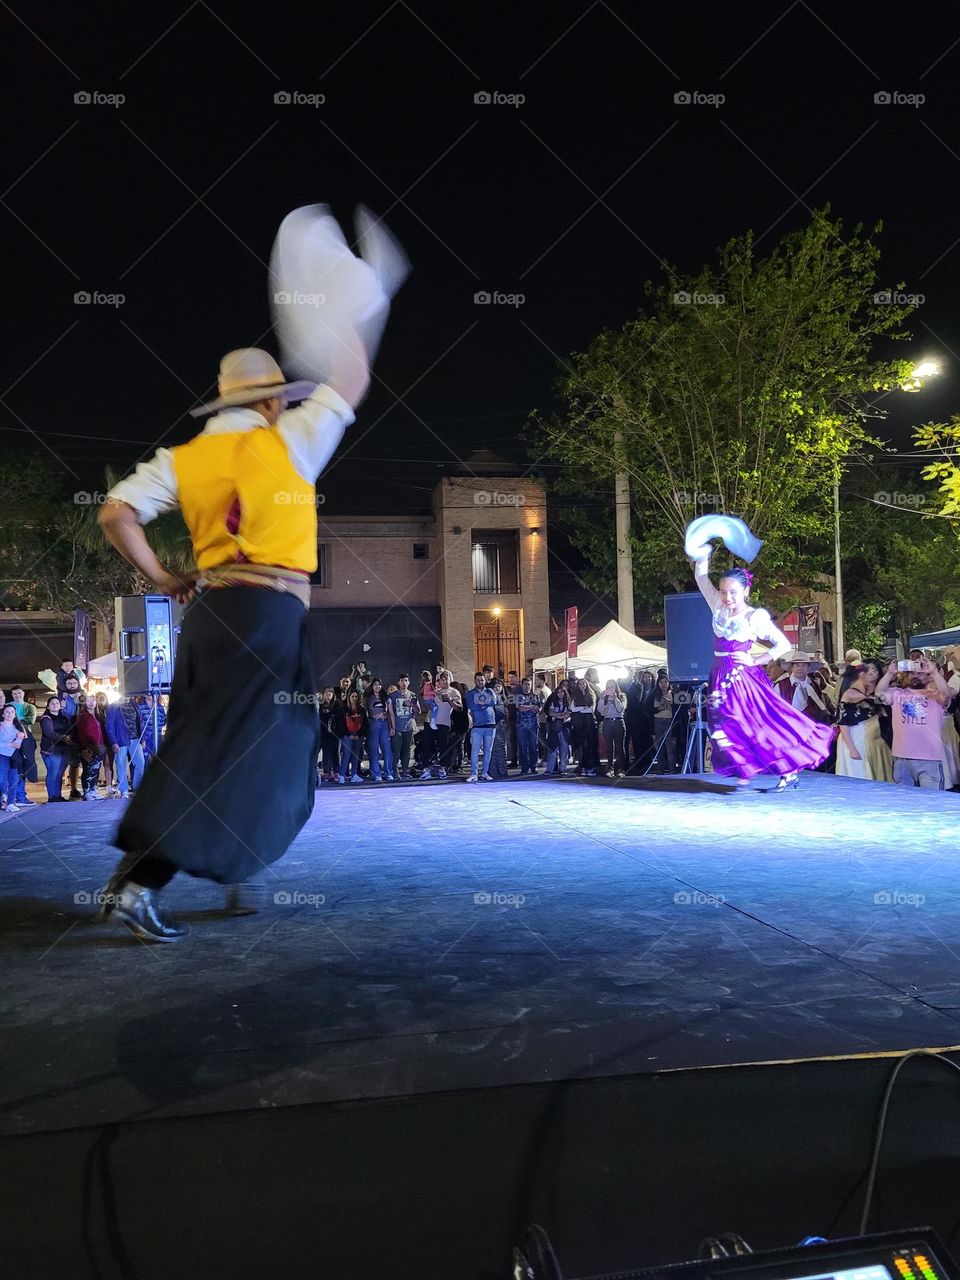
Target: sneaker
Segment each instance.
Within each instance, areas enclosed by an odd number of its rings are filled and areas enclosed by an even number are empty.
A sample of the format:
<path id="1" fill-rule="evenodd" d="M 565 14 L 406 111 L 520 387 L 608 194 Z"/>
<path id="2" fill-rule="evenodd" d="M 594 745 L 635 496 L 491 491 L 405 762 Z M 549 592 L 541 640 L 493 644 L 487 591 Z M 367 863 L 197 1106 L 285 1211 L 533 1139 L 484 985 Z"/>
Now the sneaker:
<path id="1" fill-rule="evenodd" d="M 382 783 L 384 780 L 382 776 L 378 776 L 371 779 L 376 783 Z"/>
<path id="2" fill-rule="evenodd" d="M 420 778 L 421 781 L 426 780 L 432 780 L 432 774 L 430 770 L 426 769 L 421 773 Z"/>
<path id="3" fill-rule="evenodd" d="M 29 807 L 33 806 L 37 803 L 29 798 L 25 798 L 17 802 L 20 808 L 25 806 Z"/>
<path id="4" fill-rule="evenodd" d="M 346 780 L 344 776 L 339 776 L 337 779 L 338 784 L 343 785 L 345 784 Z"/>
<path id="5" fill-rule="evenodd" d="M 128 799 L 130 794 L 128 791 L 119 791 L 117 794 L 117 798 L 124 800 Z"/>
<path id="6" fill-rule="evenodd" d="M 82 800 L 84 797 L 82 792 L 76 789 L 72 789 L 69 794 L 69 800 Z"/>
<path id="7" fill-rule="evenodd" d="M 392 782 L 396 780 L 392 773 L 388 773 L 386 776 L 386 781 Z"/>
<path id="8" fill-rule="evenodd" d="M 20 806 L 13 802 L 8 802 L 5 811 L 11 813 L 16 813 L 20 812 Z"/>
<path id="9" fill-rule="evenodd" d="M 353 784 L 362 784 L 364 780 L 359 774 L 355 774 L 350 780 Z"/>
<path id="10" fill-rule="evenodd" d="M 482 777 L 483 780 L 490 781 L 494 781 L 493 777 L 489 773 L 485 773 Z"/>
<path id="11" fill-rule="evenodd" d="M 438 770 L 438 778 L 443 780 L 447 778 L 447 773 L 445 769 L 442 768 Z"/>
<path id="12" fill-rule="evenodd" d="M 477 783 L 478 779 L 477 775 L 472 774 L 465 780 L 469 783 Z"/>

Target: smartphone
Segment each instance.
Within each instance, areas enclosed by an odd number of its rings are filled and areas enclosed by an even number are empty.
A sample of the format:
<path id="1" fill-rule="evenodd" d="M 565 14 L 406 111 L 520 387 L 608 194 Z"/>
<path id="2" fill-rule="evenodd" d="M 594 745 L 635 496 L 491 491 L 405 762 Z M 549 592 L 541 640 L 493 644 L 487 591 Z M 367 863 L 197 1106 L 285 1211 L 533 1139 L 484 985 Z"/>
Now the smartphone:
<path id="1" fill-rule="evenodd" d="M 898 672 L 918 673 L 922 670 L 919 661 L 907 659 L 897 661 L 897 666 Z"/>

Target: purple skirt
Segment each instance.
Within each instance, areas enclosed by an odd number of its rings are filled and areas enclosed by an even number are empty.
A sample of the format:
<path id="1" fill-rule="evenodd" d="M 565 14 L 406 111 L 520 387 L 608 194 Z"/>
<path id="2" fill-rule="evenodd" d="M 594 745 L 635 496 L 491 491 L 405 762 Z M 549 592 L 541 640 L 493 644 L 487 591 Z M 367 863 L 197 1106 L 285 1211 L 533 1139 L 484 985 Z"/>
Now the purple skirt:
<path id="1" fill-rule="evenodd" d="M 715 661 L 711 674 L 707 704 L 707 718 L 713 750 L 713 768 L 717 774 L 750 778 L 759 773 L 781 775 L 818 765 L 829 753 L 833 738 L 833 726 L 815 722 L 794 707 L 776 691 L 765 670 L 757 666 L 749 666 L 723 656 Z"/>

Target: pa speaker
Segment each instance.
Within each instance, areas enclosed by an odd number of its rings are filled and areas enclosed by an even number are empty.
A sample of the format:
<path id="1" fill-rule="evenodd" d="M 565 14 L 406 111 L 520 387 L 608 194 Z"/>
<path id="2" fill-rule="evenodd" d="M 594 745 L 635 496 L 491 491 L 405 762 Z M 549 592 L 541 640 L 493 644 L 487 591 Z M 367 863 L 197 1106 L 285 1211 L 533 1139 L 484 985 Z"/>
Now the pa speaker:
<path id="1" fill-rule="evenodd" d="M 712 614 L 702 594 L 698 591 L 664 596 L 664 609 L 666 644 L 668 655 L 668 675 L 671 681 L 704 681 L 708 679 L 713 661 L 714 638 L 712 628 Z"/>
<path id="2" fill-rule="evenodd" d="M 169 692 L 173 677 L 182 618 L 182 605 L 167 596 L 145 595 L 115 597 L 116 641 L 118 681 L 123 696 Z"/>

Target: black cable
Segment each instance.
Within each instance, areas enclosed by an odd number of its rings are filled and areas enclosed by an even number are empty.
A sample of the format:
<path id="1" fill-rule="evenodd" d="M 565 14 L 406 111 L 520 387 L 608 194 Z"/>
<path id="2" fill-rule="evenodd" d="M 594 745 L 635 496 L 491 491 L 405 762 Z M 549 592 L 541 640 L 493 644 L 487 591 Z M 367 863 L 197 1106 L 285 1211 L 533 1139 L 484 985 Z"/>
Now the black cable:
<path id="1" fill-rule="evenodd" d="M 929 1058 L 943 1063 L 955 1071 L 960 1071 L 960 1065 L 937 1053 L 926 1049 L 910 1051 L 899 1059 L 890 1076 L 884 1093 L 879 1112 L 867 1182 L 864 1207 L 859 1227 L 858 1235 L 866 1235 L 867 1225 L 872 1205 L 880 1154 L 892 1092 L 901 1071 L 906 1064 L 913 1059 L 921 1057 Z"/>

